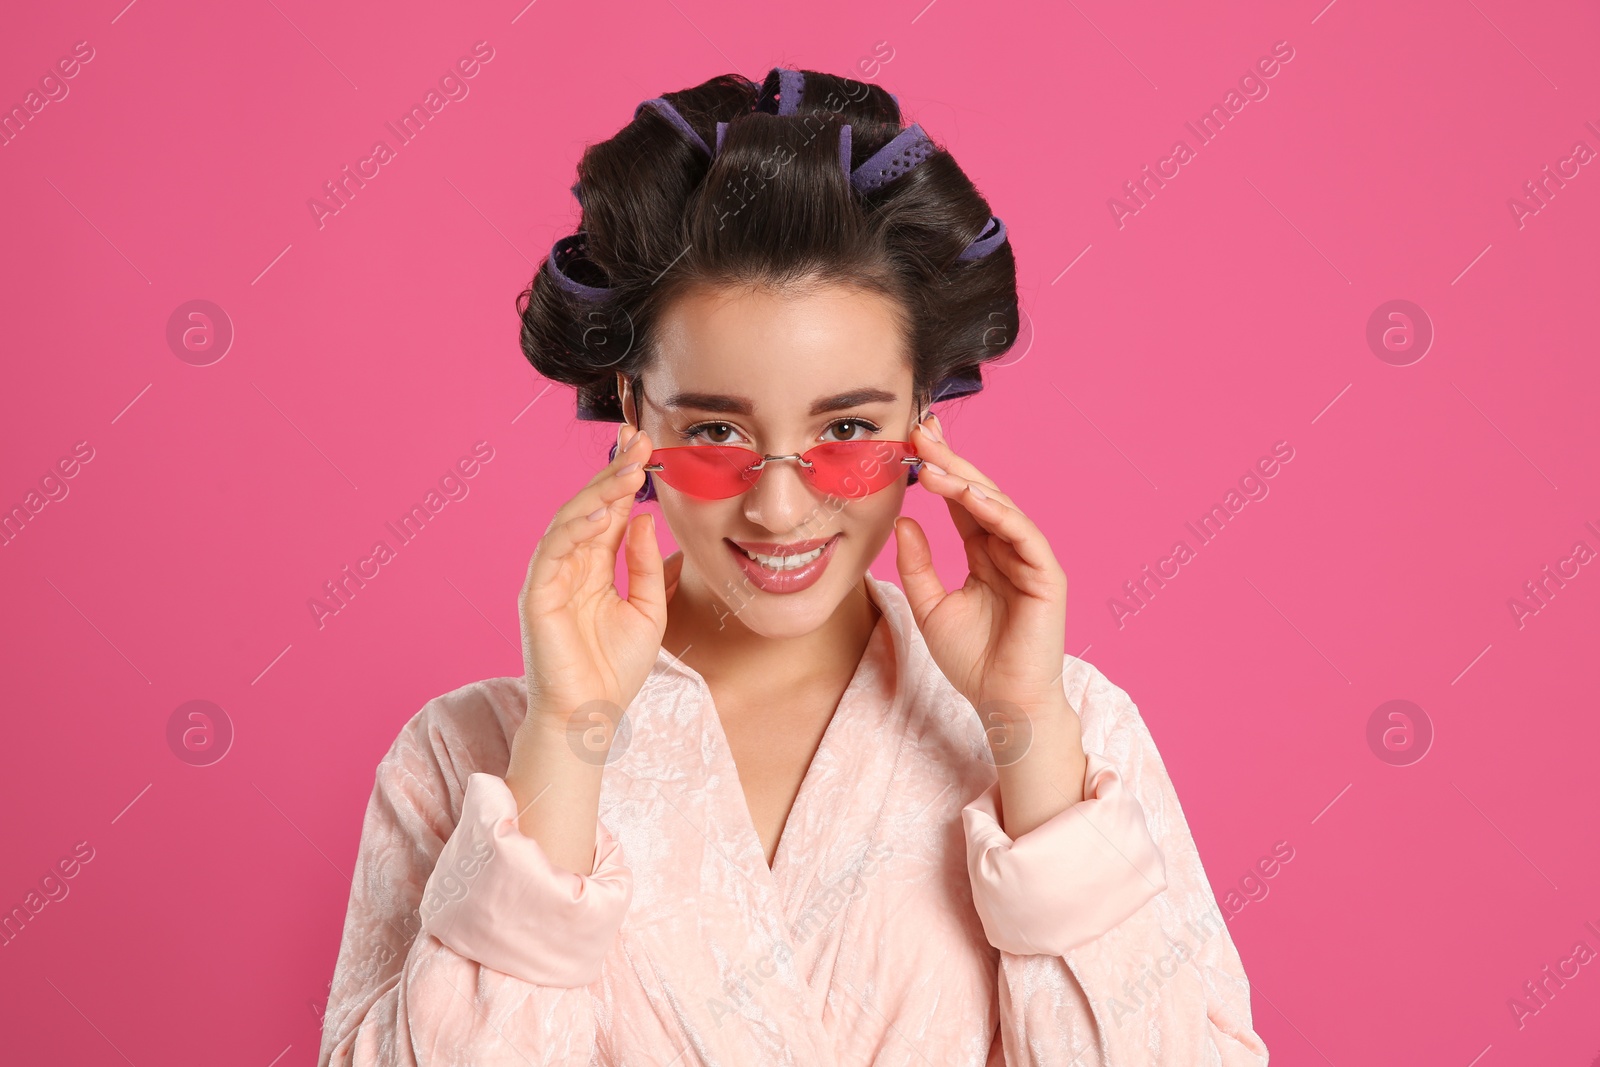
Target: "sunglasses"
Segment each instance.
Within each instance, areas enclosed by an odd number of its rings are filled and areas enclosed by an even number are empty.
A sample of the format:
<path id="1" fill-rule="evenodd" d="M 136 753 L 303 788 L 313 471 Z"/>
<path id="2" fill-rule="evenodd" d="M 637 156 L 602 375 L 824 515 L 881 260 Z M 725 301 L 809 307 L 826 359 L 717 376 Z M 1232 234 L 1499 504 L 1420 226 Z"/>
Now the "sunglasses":
<path id="1" fill-rule="evenodd" d="M 803 477 L 816 491 L 847 499 L 860 499 L 886 488 L 905 476 L 906 467 L 921 463 L 911 442 L 871 439 L 820 443 L 803 453 L 778 456 L 761 454 L 744 447 L 717 445 L 675 446 L 653 450 L 644 469 L 659 476 L 667 485 L 701 499 L 723 499 L 744 493 L 754 486 L 769 463 L 792 460 L 798 463 Z M 636 396 L 642 396 L 642 381 L 635 379 Z"/>

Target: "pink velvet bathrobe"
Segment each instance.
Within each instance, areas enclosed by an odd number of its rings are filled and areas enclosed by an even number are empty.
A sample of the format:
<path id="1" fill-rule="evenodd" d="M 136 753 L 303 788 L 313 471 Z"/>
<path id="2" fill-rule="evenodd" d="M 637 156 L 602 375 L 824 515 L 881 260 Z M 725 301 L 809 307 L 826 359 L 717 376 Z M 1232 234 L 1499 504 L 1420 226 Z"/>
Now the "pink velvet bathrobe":
<path id="1" fill-rule="evenodd" d="M 1064 656 L 1064 691 L 1080 716 L 1088 760 L 1084 800 L 1013 841 L 997 822 L 998 781 L 979 716 L 934 665 L 900 588 L 867 574 L 867 588 L 883 614 L 808 769 L 768 869 L 709 690 L 699 674 L 664 649 L 631 707 L 603 776 L 594 871 L 582 876 L 553 867 L 536 842 L 518 831 L 514 799 L 502 776 L 526 700 L 522 678 L 487 679 L 428 701 L 403 729 L 377 770 L 327 1010 L 318 1064 L 690 1067 L 948 1067 L 1267 1064 L 1267 1050 L 1251 1024 L 1249 986 L 1156 746 L 1131 699 L 1086 661 Z"/>

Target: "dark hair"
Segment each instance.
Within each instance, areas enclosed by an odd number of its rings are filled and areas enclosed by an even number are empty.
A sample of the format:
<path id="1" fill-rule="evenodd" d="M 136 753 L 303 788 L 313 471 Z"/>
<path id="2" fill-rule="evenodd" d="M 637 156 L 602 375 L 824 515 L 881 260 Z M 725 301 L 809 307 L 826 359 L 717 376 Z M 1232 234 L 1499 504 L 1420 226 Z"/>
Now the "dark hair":
<path id="1" fill-rule="evenodd" d="M 518 301 L 523 352 L 541 376 L 576 387 L 578 418 L 623 421 L 615 375 L 639 373 L 652 357 L 652 329 L 662 309 L 688 288 L 700 285 L 845 283 L 883 293 L 900 308 L 912 358 L 916 398 L 929 402 L 970 394 L 983 388 L 979 365 L 1008 351 L 1018 335 L 1018 309 L 1013 252 L 988 204 L 949 154 L 923 137 L 891 160 L 876 160 L 871 181 L 857 184 L 848 175 L 904 133 L 898 99 L 876 85 L 818 72 L 774 68 L 762 84 L 731 73 L 641 104 L 632 120 L 611 138 L 584 149 L 573 190 L 582 211 L 578 233 L 558 241 Z"/>

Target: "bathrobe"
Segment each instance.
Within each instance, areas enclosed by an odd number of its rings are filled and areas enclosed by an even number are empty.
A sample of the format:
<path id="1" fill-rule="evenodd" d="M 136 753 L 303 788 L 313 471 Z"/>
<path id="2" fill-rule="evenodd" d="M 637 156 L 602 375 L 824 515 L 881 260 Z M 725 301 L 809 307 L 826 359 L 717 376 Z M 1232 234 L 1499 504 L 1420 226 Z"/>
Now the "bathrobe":
<path id="1" fill-rule="evenodd" d="M 403 728 L 376 770 L 324 1022 L 318 1065 L 714 1067 L 1090 1067 L 1266 1065 L 1267 1049 L 1252 1027 L 1249 984 L 1153 739 L 1130 697 L 1087 662 L 1065 654 L 1061 684 L 1080 720 L 1087 761 L 1083 799 L 1014 840 L 1000 827 L 998 777 L 980 717 L 933 663 L 901 589 L 868 573 L 865 587 L 882 614 L 803 779 L 769 869 L 706 681 L 664 648 L 624 717 L 603 770 L 593 869 L 581 875 L 555 866 L 517 824 L 518 808 L 503 777 L 527 697 L 523 678 L 481 680 L 428 701 Z"/>

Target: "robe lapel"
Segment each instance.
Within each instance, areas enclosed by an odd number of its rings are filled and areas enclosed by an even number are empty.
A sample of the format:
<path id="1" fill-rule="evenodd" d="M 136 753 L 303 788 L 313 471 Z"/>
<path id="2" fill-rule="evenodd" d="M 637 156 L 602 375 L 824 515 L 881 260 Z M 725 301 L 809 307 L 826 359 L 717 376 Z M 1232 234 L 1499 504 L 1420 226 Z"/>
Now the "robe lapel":
<path id="1" fill-rule="evenodd" d="M 750 818 L 731 754 L 702 677 L 664 649 L 628 715 L 633 724 L 626 751 L 604 770 L 601 798 L 602 819 L 634 873 L 634 895 L 618 941 L 676 1047 L 692 1046 L 679 1065 L 701 1062 L 711 1067 L 743 1067 L 752 1063 L 832 1067 L 835 1061 L 831 1042 L 811 1006 L 810 990 L 798 969 L 775 881 Z"/>
<path id="2" fill-rule="evenodd" d="M 634 895 L 619 941 L 676 1048 L 689 1045 L 705 1065 L 738 1067 L 754 1063 L 834 1067 L 836 1054 L 823 1022 L 839 953 L 857 919 L 858 902 L 874 891 L 874 872 L 888 852 L 880 822 L 925 709 L 917 697 L 927 679 L 915 676 L 914 623 L 902 593 L 868 574 L 868 593 L 883 614 L 808 767 L 769 870 L 740 785 L 736 766 L 703 677 L 664 649 L 628 715 L 633 725 L 626 751 L 603 772 L 601 817 L 634 873 Z"/>

